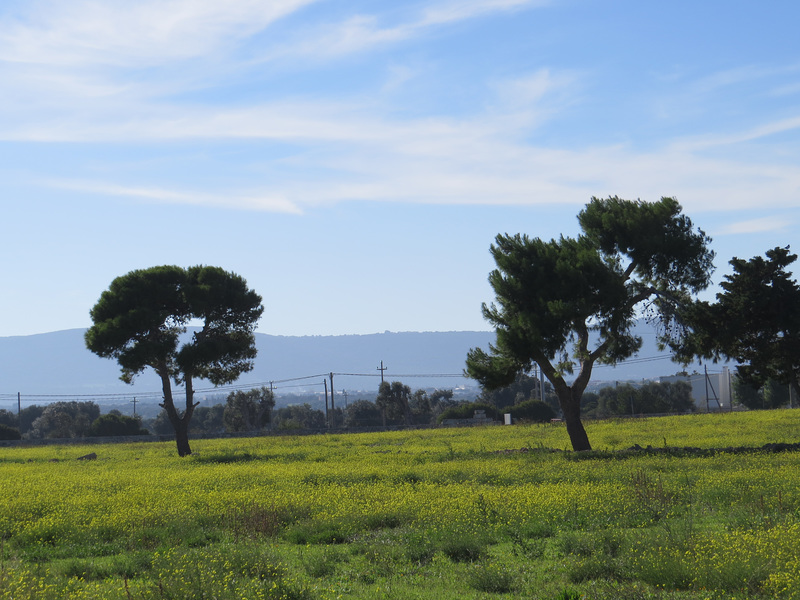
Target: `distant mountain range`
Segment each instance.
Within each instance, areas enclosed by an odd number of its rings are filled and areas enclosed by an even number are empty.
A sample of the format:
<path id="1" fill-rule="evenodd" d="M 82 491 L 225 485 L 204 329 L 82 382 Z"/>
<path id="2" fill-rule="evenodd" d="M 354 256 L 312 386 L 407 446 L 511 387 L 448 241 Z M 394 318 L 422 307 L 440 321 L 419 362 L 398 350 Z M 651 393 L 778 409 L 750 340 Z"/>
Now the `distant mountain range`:
<path id="1" fill-rule="evenodd" d="M 277 395 L 323 390 L 323 378 L 330 386 L 329 373 L 334 373 L 334 384 L 337 394 L 343 391 L 378 390 L 382 364 L 387 381 L 401 380 L 412 388 L 453 388 L 461 386 L 475 386 L 475 382 L 462 376 L 466 354 L 471 347 L 487 348 L 495 337 L 493 332 L 464 331 L 460 332 L 413 332 L 360 335 L 291 337 L 256 334 L 258 354 L 253 371 L 242 376 L 236 386 L 274 385 Z M 129 386 L 119 380 L 119 369 L 115 361 L 97 357 L 86 349 L 83 340 L 84 328 L 27 336 L 0 337 L 0 409 L 16 406 L 18 392 L 25 403 L 75 399 L 94 399 L 101 403 L 104 396 L 122 395 L 155 401 L 160 393 L 160 380 L 151 372 L 144 372 Z M 672 374 L 681 369 L 656 348 L 652 331 L 641 329 L 645 344 L 639 356 L 613 368 L 596 365 L 593 375 L 595 381 L 638 380 Z M 203 395 L 216 393 L 207 382 L 197 381 L 195 385 Z"/>

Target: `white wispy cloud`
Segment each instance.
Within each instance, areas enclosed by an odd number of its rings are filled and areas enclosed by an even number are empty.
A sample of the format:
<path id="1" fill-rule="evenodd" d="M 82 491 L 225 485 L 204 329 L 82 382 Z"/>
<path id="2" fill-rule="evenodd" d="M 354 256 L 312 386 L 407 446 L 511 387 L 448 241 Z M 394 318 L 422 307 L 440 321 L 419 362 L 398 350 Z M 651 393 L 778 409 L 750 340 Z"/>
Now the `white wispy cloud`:
<path id="1" fill-rule="evenodd" d="M 793 228 L 794 224 L 793 220 L 781 215 L 775 215 L 748 220 L 729 224 L 719 228 L 714 234 L 717 235 L 729 235 L 779 232 L 783 232 L 788 229 Z"/>
<path id="2" fill-rule="evenodd" d="M 214 53 L 234 40 L 246 38 L 281 18 L 316 0 L 228 0 L 223 3 L 216 0 L 143 0 L 128 2 L 121 0 L 73 0 L 69 2 L 56 2 L 40 0 L 28 3 L 24 15 L 0 16 L 0 61 L 78 67 L 97 65 L 140 68 Z"/>
<path id="3" fill-rule="evenodd" d="M 233 57 L 238 47 L 279 20 L 319 0 L 232 0 L 222 3 L 215 0 L 144 0 L 133 2 L 114 0 L 76 0 L 68 2 L 34 0 L 21 4 L 21 13 L 5 14 L 0 7 L 0 77 L 5 87 L 0 99 L 0 130 L 11 128 L 23 136 L 27 124 L 37 131 L 43 121 L 57 122 L 62 133 L 78 120 L 101 121 L 108 114 L 127 115 L 127 119 L 170 103 L 165 99 L 219 86 L 221 81 L 243 68 Z M 45 139 L 37 132 L 35 139 Z"/>
<path id="4" fill-rule="evenodd" d="M 711 134 L 681 138 L 672 143 L 675 148 L 683 148 L 687 150 L 700 150 L 708 148 L 727 146 L 753 141 L 770 136 L 800 129 L 800 115 L 768 122 L 744 130 L 720 134 Z"/>
<path id="5" fill-rule="evenodd" d="M 274 60 L 279 57 L 298 55 L 327 60 L 333 57 L 349 54 L 407 40 L 436 28 L 500 12 L 545 6 L 551 3 L 547 0 L 463 0 L 456 2 L 435 2 L 423 7 L 400 22 L 385 24 L 380 15 L 358 14 L 335 23 L 326 23 L 311 31 L 306 31 L 303 36 L 294 43 L 282 48 L 272 49 L 263 60 Z"/>
<path id="6" fill-rule="evenodd" d="M 354 199 L 417 202 L 488 204 L 584 203 L 589 196 L 614 194 L 651 199 L 674 194 L 688 208 L 711 211 L 751 206 L 794 206 L 800 186 L 800 168 L 794 160 L 745 159 L 726 149 L 800 128 L 800 117 L 764 118 L 762 124 L 655 141 L 646 153 L 622 144 L 588 144 L 578 147 L 538 140 L 537 129 L 552 120 L 581 93 L 582 73 L 543 67 L 482 84 L 496 94 L 458 118 L 432 112 L 426 117 L 403 118 L 377 98 L 284 97 L 247 104 L 182 97 L 204 86 L 223 96 L 222 75 L 239 69 L 249 74 L 263 57 L 315 55 L 323 60 L 407 40 L 453 23 L 546 4 L 537 0 L 479 0 L 427 3 L 388 14 L 351 15 L 336 22 L 302 27 L 295 37 L 257 57 L 236 58 L 232 49 L 266 30 L 278 20 L 313 4 L 314 0 L 261 1 L 257 0 L 144 0 L 135 3 L 107 0 L 77 0 L 63 4 L 41 0 L 31 3 L 23 17 L 0 16 L 0 74 L 7 90 L 0 99 L 0 141 L 148 144 L 249 140 L 290 145 L 297 151 L 280 159 L 290 174 L 250 156 L 248 166 L 268 170 L 272 179 L 257 190 L 206 190 L 202 193 L 154 182 L 139 184 L 109 176 L 99 183 L 60 181 L 58 185 L 95 193 L 136 197 L 144 200 L 204 204 L 297 213 L 308 206 Z M 745 66 L 716 74 L 699 81 L 689 92 L 703 96 L 763 75 Z M 398 86 L 415 75 L 413 69 L 396 63 L 385 87 Z M 304 170 L 321 176 L 293 179 L 293 175 Z"/>
<path id="7" fill-rule="evenodd" d="M 749 208 L 756 200 L 762 207 L 792 207 L 796 202 L 796 190 L 800 189 L 800 167 L 752 164 L 731 159 L 710 158 L 669 148 L 644 154 L 623 146 L 602 146 L 579 149 L 561 149 L 532 145 L 520 139 L 519 130 L 528 127 L 529 117 L 487 116 L 471 119 L 424 119 L 393 122 L 352 109 L 336 111 L 329 107 L 315 111 L 307 105 L 294 112 L 289 108 L 190 118 L 184 123 L 152 123 L 139 134 L 171 136 L 235 136 L 292 142 L 299 150 L 276 165 L 273 161 L 263 163 L 270 180 L 257 193 L 223 190 L 211 195 L 111 186 L 96 187 L 93 192 L 132 195 L 173 202 L 226 205 L 295 212 L 311 206 L 354 200 L 418 202 L 446 204 L 583 204 L 591 195 L 612 195 L 653 200 L 665 195 L 677 196 L 687 210 L 715 212 Z M 311 174 L 296 179 L 298 171 Z M 248 168 L 259 169 L 257 162 Z"/>
<path id="8" fill-rule="evenodd" d="M 495 12 L 519 9 L 523 7 L 539 7 L 549 5 L 550 0 L 458 0 L 434 5 L 426 8 L 423 12 L 422 17 L 418 22 L 418 26 L 424 26 L 454 22 L 474 18 Z"/>
<path id="9" fill-rule="evenodd" d="M 111 183 L 92 181 L 50 180 L 46 184 L 55 188 L 94 194 L 137 198 L 145 201 L 174 204 L 221 207 L 244 210 L 252 210 L 294 214 L 302 214 L 301 209 L 285 197 L 272 193 L 233 193 L 228 193 L 216 195 L 198 191 L 180 191 L 148 187 L 134 187 Z"/>
<path id="10" fill-rule="evenodd" d="M 354 15 L 337 22 L 298 26 L 291 39 L 267 40 L 240 54 L 241 47 L 269 30 L 274 23 L 320 0 L 233 0 L 223 3 L 213 0 L 143 0 L 134 3 L 117 0 L 76 0 L 72 2 L 37 0 L 24 5 L 21 14 L 4 14 L 0 8 L 0 75 L 5 85 L 0 101 L 0 131 L 0 139 L 24 139 L 29 128 L 31 139 L 46 140 L 41 123 L 47 122 L 57 140 L 63 141 L 69 130 L 96 130 L 97 126 L 79 127 L 80 119 L 100 123 L 153 118 L 171 107 L 178 113 L 183 109 L 174 100 L 178 96 L 212 90 L 230 84 L 231 76 L 246 80 L 253 76 L 264 61 L 287 63 L 303 56 L 329 61 L 343 54 L 363 52 L 377 45 L 409 39 L 431 28 L 488 14 L 543 4 L 540 0 L 474 0 L 470 2 L 425 4 L 401 12 L 406 20 L 383 26 L 384 15 Z M 409 72 L 396 64 L 394 86 Z"/>

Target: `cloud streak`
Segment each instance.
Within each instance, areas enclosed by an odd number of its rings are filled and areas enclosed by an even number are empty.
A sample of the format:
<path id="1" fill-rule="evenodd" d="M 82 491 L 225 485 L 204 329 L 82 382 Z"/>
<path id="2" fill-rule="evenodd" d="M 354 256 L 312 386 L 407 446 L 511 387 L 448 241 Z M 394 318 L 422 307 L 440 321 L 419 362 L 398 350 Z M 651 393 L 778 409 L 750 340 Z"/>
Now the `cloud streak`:
<path id="1" fill-rule="evenodd" d="M 234 209 L 264 211 L 291 214 L 302 214 L 301 209 L 284 197 L 278 195 L 260 194 L 252 194 L 216 195 L 195 191 L 179 191 L 155 188 L 131 187 L 110 183 L 83 181 L 53 180 L 45 183 L 51 187 L 72 191 L 110 196 L 130 197 L 150 202 L 215 207 L 222 207 Z"/>
<path id="2" fill-rule="evenodd" d="M 546 5 L 539 0 L 479 0 L 429 3 L 382 14 L 351 14 L 334 21 L 320 17 L 277 42 L 266 36 L 279 22 L 305 10 L 320 9 L 315 0 L 258 1 L 174 0 L 129 3 L 107 0 L 55 3 L 34 1 L 23 16 L 0 15 L 0 72 L 9 91 L 0 101 L 0 140 L 14 142 L 102 144 L 171 148 L 177 161 L 192 143 L 253 144 L 269 150 L 270 160 L 250 153 L 242 164 L 220 166 L 235 175 L 262 171 L 268 183 L 232 191 L 230 181 L 208 179 L 210 188 L 199 194 L 148 173 L 116 174 L 111 167 L 99 177 L 82 174 L 71 182 L 60 179 L 60 187 L 160 202 L 174 202 L 296 213 L 312 206 L 352 200 L 470 204 L 581 204 L 591 195 L 617 194 L 650 199 L 676 194 L 685 206 L 710 211 L 752 206 L 755 196 L 761 206 L 793 206 L 800 191 L 800 170 L 791 153 L 781 160 L 777 152 L 739 153 L 741 147 L 800 129 L 800 116 L 762 117 L 762 122 L 658 139 L 642 152 L 632 143 L 559 142 L 540 133 L 554 123 L 565 123 L 569 110 L 592 93 L 585 88 L 595 75 L 577 70 L 542 66 L 482 81 L 485 97 L 473 101 L 457 116 L 433 109 L 409 117 L 382 96 L 402 88 L 415 72 L 399 63 L 388 69 L 390 78 L 359 94 L 264 93 L 246 101 L 226 98 L 227 84 L 244 85 L 267 62 L 306 56 L 322 63 L 419 38 L 452 24 Z M 766 76 L 752 67 L 739 67 L 703 78 L 688 92 L 705 99 L 750 79 Z M 273 81 L 265 76 L 256 83 L 268 90 Z M 312 75 L 327 73 L 305 65 Z M 243 50 L 257 37 L 261 43 Z"/>
<path id="3" fill-rule="evenodd" d="M 140 68 L 216 53 L 233 41 L 243 39 L 267 27 L 279 19 L 311 3 L 316 0 L 231 0 L 221 3 L 215 0 L 141 0 L 137 2 L 114 0 L 74 0 L 67 3 L 36 1 L 30 3 L 25 14 L 15 19 L 10 16 L 0 17 L 0 61 L 81 68 L 97 65 Z"/>
<path id="4" fill-rule="evenodd" d="M 793 220 L 780 216 L 770 216 L 744 221 L 740 221 L 720 228 L 714 235 L 732 235 L 762 233 L 774 233 L 783 232 L 794 226 Z"/>

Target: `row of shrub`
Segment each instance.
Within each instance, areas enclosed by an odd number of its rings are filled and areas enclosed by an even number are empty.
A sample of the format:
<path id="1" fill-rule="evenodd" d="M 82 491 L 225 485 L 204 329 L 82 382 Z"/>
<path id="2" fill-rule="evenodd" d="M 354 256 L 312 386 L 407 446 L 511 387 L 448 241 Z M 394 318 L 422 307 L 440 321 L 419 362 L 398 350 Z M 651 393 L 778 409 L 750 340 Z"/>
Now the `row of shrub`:
<path id="1" fill-rule="evenodd" d="M 528 400 L 500 410 L 491 405 L 478 402 L 472 403 L 466 403 L 447 409 L 438 417 L 439 424 L 446 420 L 466 420 L 474 418 L 476 411 L 484 411 L 486 418 L 494 420 L 503 420 L 503 414 L 511 414 L 512 422 L 523 422 L 538 423 L 549 422 L 557 416 L 554 410 L 547 404 L 538 400 Z"/>

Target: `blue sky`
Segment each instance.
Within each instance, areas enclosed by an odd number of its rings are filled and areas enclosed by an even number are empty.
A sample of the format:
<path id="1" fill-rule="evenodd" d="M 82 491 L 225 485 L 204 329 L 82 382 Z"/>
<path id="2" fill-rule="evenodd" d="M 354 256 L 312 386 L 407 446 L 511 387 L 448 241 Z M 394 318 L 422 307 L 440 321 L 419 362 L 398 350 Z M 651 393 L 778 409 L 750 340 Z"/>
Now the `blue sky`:
<path id="1" fill-rule="evenodd" d="M 113 278 L 134 269 L 161 264 L 214 264 L 240 274 L 263 296 L 266 309 L 258 331 L 279 335 L 317 335 L 489 329 L 480 314 L 480 303 L 493 299 L 486 278 L 493 266 L 488 250 L 496 234 L 522 232 L 547 239 L 577 233 L 576 215 L 592 195 L 649 200 L 675 195 L 694 222 L 714 238 L 718 283 L 733 256 L 749 258 L 780 244 L 800 248 L 800 86 L 800 4 L 794 1 L 707 1 L 491 0 L 372 2 L 325 0 L 71 0 L 6 0 L 0 7 L 0 186 L 3 207 L 0 315 L 0 337 L 90 326 L 88 311 Z"/>

